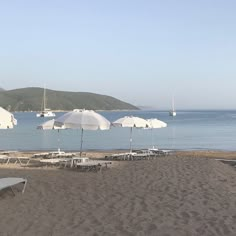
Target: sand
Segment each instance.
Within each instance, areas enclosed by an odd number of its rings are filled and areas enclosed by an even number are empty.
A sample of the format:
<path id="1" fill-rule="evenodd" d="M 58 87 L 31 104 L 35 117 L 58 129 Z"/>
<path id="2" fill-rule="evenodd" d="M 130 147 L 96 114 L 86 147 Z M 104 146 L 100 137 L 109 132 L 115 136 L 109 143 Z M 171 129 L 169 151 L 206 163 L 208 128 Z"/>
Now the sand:
<path id="1" fill-rule="evenodd" d="M 25 193 L 21 194 L 21 186 L 15 186 L 16 196 L 8 189 L 0 192 L 0 235 L 6 236 L 17 235 L 31 236 L 98 235 L 118 235 L 122 236 L 135 235 L 185 236 L 200 235 L 235 235 L 236 229 L 236 168 L 215 160 L 211 157 L 222 157 L 227 156 L 231 158 L 236 155 L 222 152 L 213 153 L 189 152 L 180 152 L 175 155 L 160 157 L 156 160 L 136 161 L 120 161 L 113 167 L 101 172 L 90 172 L 86 173 L 68 169 L 46 168 L 15 167 L 4 168 L 0 164 L 0 177 L 26 177 L 28 182 Z"/>

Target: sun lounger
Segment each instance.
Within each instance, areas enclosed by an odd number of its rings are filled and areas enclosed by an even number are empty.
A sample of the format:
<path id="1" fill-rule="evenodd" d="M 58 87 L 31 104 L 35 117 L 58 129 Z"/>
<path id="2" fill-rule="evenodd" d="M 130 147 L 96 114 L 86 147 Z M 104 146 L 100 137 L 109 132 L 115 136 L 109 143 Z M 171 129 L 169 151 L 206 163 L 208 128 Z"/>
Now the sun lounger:
<path id="1" fill-rule="evenodd" d="M 174 151 L 170 150 L 165 150 L 161 149 L 163 150 L 159 150 L 160 154 L 164 155 L 165 156 L 169 155 Z"/>
<path id="2" fill-rule="evenodd" d="M 22 165 L 26 165 L 26 167 L 29 163 L 31 159 L 30 157 L 16 157 L 17 162 L 19 162 L 21 166 Z"/>
<path id="3" fill-rule="evenodd" d="M 109 156 L 104 157 L 109 160 L 129 160 L 132 156 L 133 155 L 138 154 L 135 152 L 128 152 L 124 153 L 121 153 L 113 154 Z"/>
<path id="4" fill-rule="evenodd" d="M 48 165 L 62 165 L 66 166 L 68 162 L 71 162 L 71 160 L 67 158 L 68 159 L 64 158 L 52 158 L 50 159 L 42 159 L 41 158 L 40 163 Z"/>
<path id="5" fill-rule="evenodd" d="M 149 159 L 154 156 L 156 155 L 151 152 L 145 149 L 142 150 L 136 150 L 135 152 L 131 152 L 123 153 L 113 154 L 110 156 L 106 156 L 105 158 L 109 160 L 140 160 Z"/>
<path id="6" fill-rule="evenodd" d="M 101 171 L 103 167 L 107 168 L 109 164 L 113 164 L 112 163 L 111 161 L 105 161 L 95 160 L 97 161 L 90 160 L 92 161 L 78 163 L 76 164 L 77 168 L 82 169 L 80 170 L 91 171 Z"/>
<path id="7" fill-rule="evenodd" d="M 0 154 L 5 154 L 3 155 L 7 154 L 10 155 L 8 154 L 13 154 L 19 152 L 17 151 L 11 150 L 13 151 L 10 150 L 8 151 L 1 151 Z"/>
<path id="8" fill-rule="evenodd" d="M 3 163 L 7 164 L 9 161 L 9 157 L 6 155 L 0 155 L 0 159 L 1 163 Z"/>
<path id="9" fill-rule="evenodd" d="M 174 151 L 170 150 L 162 150 L 154 148 L 150 149 L 145 149 L 135 150 L 134 152 L 130 152 L 113 154 L 109 156 L 106 156 L 105 159 L 110 160 L 146 160 L 153 159 L 160 156 L 166 156 L 172 153 Z"/>
<path id="10" fill-rule="evenodd" d="M 10 177 L 6 178 L 1 178 L 0 181 L 0 190 L 7 188 L 11 188 L 12 191 L 14 195 L 15 195 L 15 194 L 12 188 L 13 186 L 20 183 L 24 183 L 23 190 L 22 188 L 22 193 L 24 193 L 26 187 L 27 181 L 27 179 L 21 178 Z"/>
<path id="11" fill-rule="evenodd" d="M 73 157 L 77 155 L 74 153 L 67 153 L 63 152 L 65 153 L 60 153 L 56 154 L 56 157 Z"/>
<path id="12" fill-rule="evenodd" d="M 155 156 L 166 156 L 174 152 L 172 151 L 174 150 L 166 150 L 162 149 L 150 148 L 152 149 L 147 149 L 152 153 L 157 155 Z"/>
<path id="13" fill-rule="evenodd" d="M 38 158 L 36 157 L 48 158 L 57 157 L 55 156 L 59 154 L 63 154 L 66 152 L 62 152 L 54 151 L 56 152 L 52 152 L 38 153 L 34 154 L 33 157 Z"/>
<path id="14" fill-rule="evenodd" d="M 19 163 L 21 165 L 28 165 L 31 159 L 30 157 L 18 157 L 2 156 L 2 158 L 0 154 L 0 160 L 5 160 L 4 164 L 8 165 L 8 164 L 12 163 L 15 164 Z"/>
<path id="15" fill-rule="evenodd" d="M 66 153 L 63 151 L 51 151 L 53 152 L 49 152 L 47 156 L 48 158 L 57 157 L 59 156 L 57 155 L 63 155 Z"/>
<path id="16" fill-rule="evenodd" d="M 72 157 L 76 155 L 75 153 L 68 153 L 61 151 L 57 152 L 59 151 L 54 151 L 56 152 L 52 152 L 38 153 L 37 153 L 32 156 L 36 158 L 38 157 L 45 158 L 49 158 L 49 159 L 53 158 L 68 157 Z"/>
<path id="17" fill-rule="evenodd" d="M 71 167 L 73 167 L 77 165 L 77 163 L 84 163 L 89 161 L 89 158 L 87 157 L 72 157 L 71 160 Z"/>
<path id="18" fill-rule="evenodd" d="M 43 158 L 48 156 L 50 154 L 47 152 L 43 153 L 39 153 L 33 154 L 33 156 L 34 158 L 43 157 Z"/>

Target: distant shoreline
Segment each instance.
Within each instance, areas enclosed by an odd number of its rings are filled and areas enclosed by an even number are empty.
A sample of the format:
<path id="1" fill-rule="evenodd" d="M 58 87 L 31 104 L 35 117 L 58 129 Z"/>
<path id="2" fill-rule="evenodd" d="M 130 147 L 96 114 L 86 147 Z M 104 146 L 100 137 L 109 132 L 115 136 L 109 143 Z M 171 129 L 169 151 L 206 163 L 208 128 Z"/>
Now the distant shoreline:
<path id="1" fill-rule="evenodd" d="M 199 158 L 211 158 L 216 159 L 220 158 L 221 159 L 235 159 L 236 161 L 236 151 L 216 150 L 179 150 L 177 151 L 173 150 L 170 155 L 172 155 L 178 157 L 190 157 L 188 156 Z M 105 150 L 96 149 L 92 150 L 83 150 L 83 152 L 81 152 L 87 156 L 96 158 L 97 157 L 101 158 L 106 156 L 107 155 L 117 153 L 122 153 L 129 152 L 129 150 L 125 149 L 117 149 Z M 49 149 L 51 150 L 13 150 L 9 151 L 9 153 L 13 152 L 13 155 L 20 156 L 24 155 L 29 156 L 36 153 L 53 152 L 51 151 L 55 152 L 59 150 L 55 150 Z M 60 150 L 60 151 L 76 153 L 79 154 L 80 150 Z M 4 152 L 4 151 L 8 152 L 5 150 L 0 150 L 0 152 Z"/>
<path id="2" fill-rule="evenodd" d="M 150 109 L 111 109 L 107 110 L 99 109 L 87 109 L 90 110 L 105 112 L 109 112 L 109 111 L 113 112 L 128 111 L 126 112 L 141 111 L 150 111 L 165 112 L 169 112 L 169 109 L 163 109 L 154 108 Z M 209 112 L 226 111 L 235 111 L 236 113 L 236 109 L 179 109 L 176 111 L 181 112 L 200 112 L 204 111 Z M 33 111 L 34 110 L 30 111 L 10 111 L 14 113 L 17 112 L 23 112 L 21 113 L 27 112 L 31 113 L 35 112 L 39 112 L 42 110 Z M 68 112 L 73 110 L 53 110 L 53 109 L 50 111 L 57 112 Z M 83 108 L 74 108 L 77 109 L 85 109 Z"/>
<path id="3" fill-rule="evenodd" d="M 124 110 L 120 109 L 110 110 L 106 110 L 94 109 L 94 111 L 109 111 L 114 112 L 118 111 L 116 112 L 124 111 L 128 111 L 126 112 L 131 111 L 139 111 L 138 109 L 136 110 L 126 110 L 126 109 Z M 73 110 L 49 110 L 53 112 L 59 112 L 57 113 L 62 112 L 69 112 Z M 12 111 L 13 113 L 18 112 L 16 113 L 20 112 L 19 113 L 21 112 L 23 113 L 27 112 L 31 113 L 38 112 L 42 112 L 40 111 Z M 79 108 L 77 109 L 81 109 L 83 108 Z M 90 110 L 92 109 L 87 109 Z"/>

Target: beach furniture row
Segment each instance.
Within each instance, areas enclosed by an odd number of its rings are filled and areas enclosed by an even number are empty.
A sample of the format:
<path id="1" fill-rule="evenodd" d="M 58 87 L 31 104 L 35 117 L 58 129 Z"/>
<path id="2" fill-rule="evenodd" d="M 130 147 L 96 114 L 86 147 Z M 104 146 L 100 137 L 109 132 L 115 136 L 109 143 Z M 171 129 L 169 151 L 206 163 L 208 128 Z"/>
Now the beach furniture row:
<path id="1" fill-rule="evenodd" d="M 38 164 L 48 166 L 56 166 L 66 168 L 66 167 L 80 169 L 78 170 L 85 171 L 100 171 L 105 168 L 107 168 L 112 165 L 112 161 L 102 160 L 92 160 L 87 157 L 80 157 L 75 156 L 69 157 L 62 157 L 48 158 L 48 155 L 46 158 L 42 158 L 46 156 L 44 154 L 40 156 L 36 155 L 37 156 L 33 155 L 33 157 L 13 157 L 5 155 L 0 155 L 0 161 L 1 163 L 6 165 L 11 164 L 20 164 L 20 166 L 28 166 L 30 162 L 31 161 Z"/>
<path id="2" fill-rule="evenodd" d="M 63 151 L 53 151 L 55 152 L 51 151 L 53 152 L 49 152 L 39 153 L 33 154 L 33 157 L 36 158 L 49 158 L 47 159 L 54 158 L 67 157 L 71 157 L 76 156 L 76 153 L 67 153 Z"/>
<path id="3" fill-rule="evenodd" d="M 22 156 L 17 157 L 5 155 L 0 155 L 0 163 L 5 164 L 6 164 L 6 165 L 11 163 L 15 164 L 19 163 L 21 165 L 28 165 L 31 159 L 30 157 L 22 157 L 24 156 L 20 157 Z"/>
<path id="4" fill-rule="evenodd" d="M 168 150 L 148 149 L 143 149 L 139 150 L 135 150 L 131 152 L 120 153 L 109 155 L 111 156 L 106 156 L 105 159 L 110 160 L 147 160 L 154 159 L 158 157 L 170 155 L 170 154 L 174 152 L 172 150 Z"/>
<path id="5" fill-rule="evenodd" d="M 83 171 L 100 171 L 104 168 L 109 168 L 107 167 L 113 163 L 111 161 L 97 160 L 90 160 L 89 158 L 85 157 L 73 157 L 71 158 L 58 158 L 46 159 L 42 159 L 41 158 L 40 163 L 48 165 L 56 165 L 60 167 L 64 167 L 64 168 L 68 167 L 72 168 L 76 168 Z"/>

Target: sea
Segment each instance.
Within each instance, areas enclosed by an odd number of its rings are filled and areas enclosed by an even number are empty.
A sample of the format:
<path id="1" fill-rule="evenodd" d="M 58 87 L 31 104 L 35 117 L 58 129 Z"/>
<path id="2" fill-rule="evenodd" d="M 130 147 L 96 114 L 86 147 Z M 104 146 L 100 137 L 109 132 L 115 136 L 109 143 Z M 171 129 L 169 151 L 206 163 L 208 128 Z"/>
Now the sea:
<path id="1" fill-rule="evenodd" d="M 137 111 L 104 111 L 98 112 L 112 122 L 124 116 L 136 116 L 147 119 L 156 118 L 167 123 L 167 127 L 155 129 L 147 129 L 133 128 L 132 133 L 132 149 L 143 149 L 155 147 L 155 148 L 173 150 L 213 150 L 236 151 L 236 110 L 211 110 L 177 111 L 177 116 L 173 117 L 169 116 L 168 111 L 146 110 L 139 110 Z M 70 151 L 79 151 L 81 142 L 81 130 L 42 130 L 37 129 L 37 126 L 51 118 L 44 118 L 36 117 L 36 112 L 15 112 L 14 115 L 18 122 L 17 126 L 12 129 L 0 130 L 0 150 L 35 151 L 57 150 Z M 83 137 L 83 151 L 94 150 L 126 150 L 130 148 L 130 128 L 112 127 L 110 130 L 100 131 L 101 130 L 94 131 L 84 130 Z M 64 113 L 60 112 L 55 114 L 57 118 Z"/>

